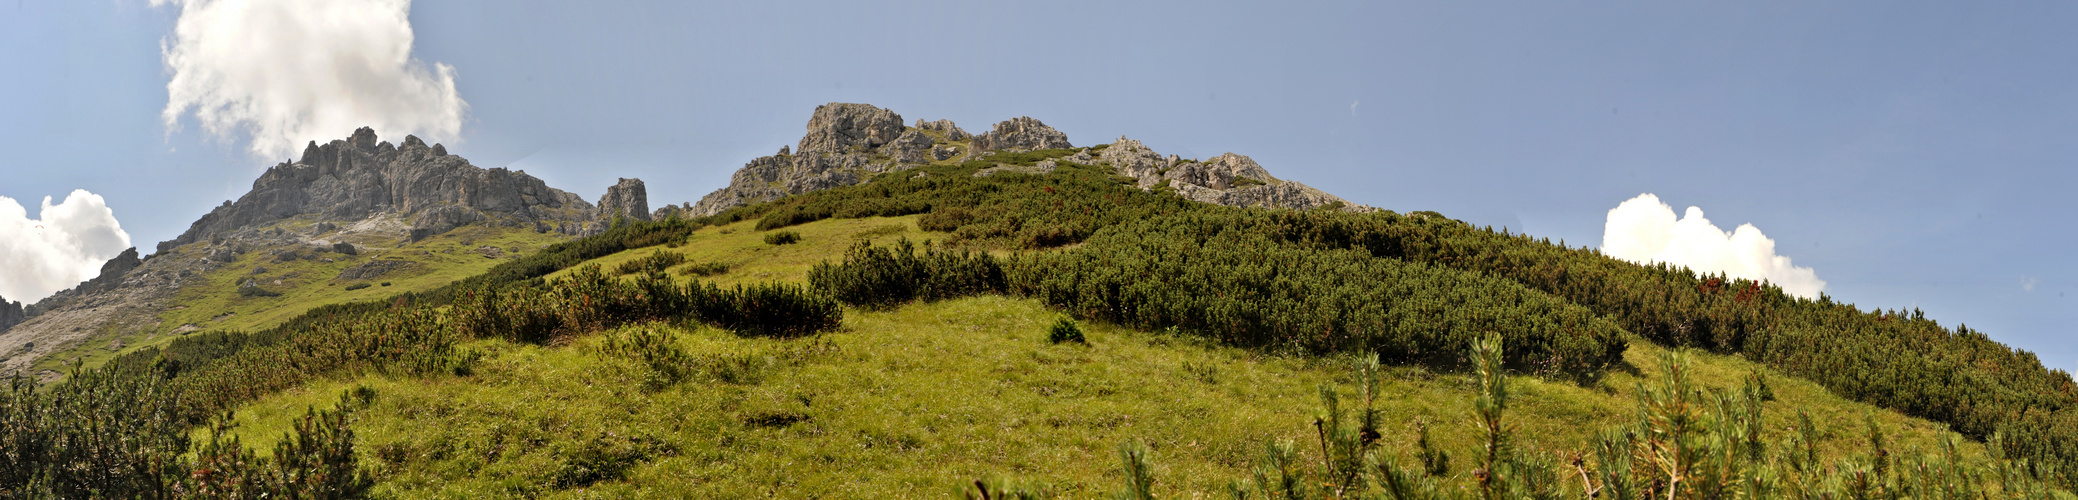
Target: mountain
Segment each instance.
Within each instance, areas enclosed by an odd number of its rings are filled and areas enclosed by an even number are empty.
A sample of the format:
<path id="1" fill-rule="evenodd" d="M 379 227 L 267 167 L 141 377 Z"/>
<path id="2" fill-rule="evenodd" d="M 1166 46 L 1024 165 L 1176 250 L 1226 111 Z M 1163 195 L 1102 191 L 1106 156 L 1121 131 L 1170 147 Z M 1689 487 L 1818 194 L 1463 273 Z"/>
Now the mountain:
<path id="1" fill-rule="evenodd" d="M 0 496 L 162 496 L 222 494 L 435 497 L 889 498 L 956 492 L 969 498 L 1250 496 L 1266 498 L 2067 498 L 2078 477 L 2078 381 L 1977 331 L 1906 313 L 1796 297 L 1768 284 L 1612 259 L 1592 249 L 1476 226 L 1429 211 L 1399 213 L 1356 205 L 1285 179 L 1238 153 L 1199 160 L 1160 155 L 1130 138 L 1082 148 L 1037 120 L 1019 117 L 972 136 L 948 121 L 914 122 L 867 104 L 818 107 L 800 144 L 750 162 L 730 185 L 701 200 L 649 210 L 641 181 L 621 178 L 597 204 L 503 210 L 458 193 L 501 185 L 465 168 L 426 194 L 446 201 L 326 215 L 344 197 L 322 188 L 325 152 L 288 165 L 249 207 L 219 209 L 190 242 L 120 263 L 24 325 L 49 335 L 52 321 L 130 307 L 155 313 L 155 327 L 117 321 L 54 356 L 89 366 L 67 381 L 0 389 Z M 385 158 L 371 135 L 351 150 Z"/>
<path id="2" fill-rule="evenodd" d="M 437 272 L 428 252 L 412 256 L 384 254 L 465 227 L 497 228 L 509 233 L 535 233 L 559 238 L 599 233 L 617 216 L 648 219 L 644 186 L 639 179 L 622 179 L 595 205 L 520 171 L 479 167 L 437 145 L 407 135 L 399 145 L 380 140 L 372 129 L 360 128 L 344 139 L 309 144 L 299 160 L 269 167 L 237 201 L 228 201 L 199 218 L 177 238 L 158 244 L 155 254 L 141 259 L 134 247 L 106 263 L 97 277 L 16 311 L 15 306 L 0 307 L 0 373 L 23 371 L 54 352 L 75 351 L 69 357 L 101 357 L 135 347 L 138 342 L 163 342 L 166 334 L 208 328 L 209 321 L 166 322 L 169 311 L 183 310 L 177 295 L 219 285 L 213 278 L 252 254 L 262 255 L 258 270 L 275 264 L 274 272 L 234 273 L 247 302 L 262 302 L 287 289 L 256 292 L 261 277 L 277 283 L 285 273 L 291 283 L 329 285 L 362 277 Z M 314 272 L 283 271 L 300 256 L 327 264 L 358 262 L 374 267 Z M 62 370 L 45 369 L 40 378 L 54 379 Z M 317 305 L 283 304 L 289 310 Z"/>
<path id="3" fill-rule="evenodd" d="M 949 120 L 923 121 L 905 127 L 902 115 L 867 104 L 832 103 L 818 106 L 808 121 L 806 134 L 792 150 L 782 146 L 777 154 L 756 158 L 733 174 L 730 185 L 711 193 L 683 210 L 696 218 L 709 216 L 729 209 L 815 191 L 864 183 L 877 175 L 905 171 L 922 165 L 987 162 L 997 154 L 1074 149 L 1065 134 L 1033 117 L 1018 117 L 997 123 L 987 132 L 972 136 Z M 1371 210 L 1301 183 L 1277 179 L 1251 158 L 1230 152 L 1206 161 L 1159 155 L 1138 141 L 1122 137 L 1109 145 L 1072 151 L 1060 158 L 1025 167 L 984 169 L 974 175 L 984 176 L 1007 171 L 1048 173 L 1061 161 L 1107 165 L 1136 180 L 1142 189 L 1168 186 L 1187 199 L 1222 205 L 1304 209 L 1333 205 L 1360 211 Z"/>

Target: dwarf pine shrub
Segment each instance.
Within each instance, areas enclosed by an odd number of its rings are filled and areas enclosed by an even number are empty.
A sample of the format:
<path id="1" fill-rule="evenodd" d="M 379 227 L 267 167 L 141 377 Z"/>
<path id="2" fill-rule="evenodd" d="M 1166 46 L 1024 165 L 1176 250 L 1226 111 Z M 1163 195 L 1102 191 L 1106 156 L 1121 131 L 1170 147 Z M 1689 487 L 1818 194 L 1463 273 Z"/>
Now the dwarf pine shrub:
<path id="1" fill-rule="evenodd" d="M 927 243 L 919 253 L 915 244 L 903 237 L 892 246 L 875 246 L 862 241 L 847 249 L 843 262 L 835 264 L 826 262 L 817 264 L 808 274 L 810 286 L 848 304 L 871 308 L 886 308 L 917 300 L 936 300 L 1003 291 L 1005 280 L 1003 267 L 995 258 L 985 253 L 941 250 Z"/>
<path id="2" fill-rule="evenodd" d="M 1049 327 L 1048 341 L 1054 344 L 1069 343 L 1086 344 L 1087 341 L 1080 327 L 1074 320 L 1064 317 L 1059 319 Z"/>
<path id="3" fill-rule="evenodd" d="M 684 254 L 665 250 L 657 250 L 650 255 L 625 262 L 615 268 L 616 273 L 622 275 L 655 272 L 661 272 L 673 266 L 683 263 L 686 259 Z"/>
<path id="4" fill-rule="evenodd" d="M 801 240 L 799 233 L 792 231 L 776 231 L 764 235 L 763 240 L 766 243 L 772 245 L 783 245 L 796 243 Z"/>

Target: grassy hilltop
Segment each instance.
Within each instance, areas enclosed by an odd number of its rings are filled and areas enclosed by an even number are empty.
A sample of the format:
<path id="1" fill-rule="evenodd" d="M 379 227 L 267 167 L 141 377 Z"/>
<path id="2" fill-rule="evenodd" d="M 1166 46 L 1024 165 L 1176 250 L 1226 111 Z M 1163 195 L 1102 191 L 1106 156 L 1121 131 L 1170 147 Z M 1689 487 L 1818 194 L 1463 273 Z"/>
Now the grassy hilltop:
<path id="1" fill-rule="evenodd" d="M 239 313 L 245 333 L 208 330 L 133 350 L 52 389 L 20 385 L 0 398 L 0 442 L 25 452 L 0 459 L 0 495 L 219 495 L 280 491 L 407 497 L 982 497 L 1140 498 L 1513 497 L 1699 498 L 1758 497 L 2068 498 L 2078 437 L 2071 378 L 1965 328 L 1946 328 L 1915 314 L 1788 297 L 1769 285 L 1615 261 L 1591 251 L 1471 226 L 1439 215 L 1248 209 L 1194 203 L 1065 159 L 1073 150 L 1042 150 L 887 173 L 868 183 L 780 199 L 694 220 L 635 223 L 443 275 L 372 301 L 317 286 L 303 312 Z M 979 169 L 1049 160 L 1060 162 L 1052 173 L 970 176 Z M 236 306 L 236 298 L 193 296 L 192 315 Z"/>

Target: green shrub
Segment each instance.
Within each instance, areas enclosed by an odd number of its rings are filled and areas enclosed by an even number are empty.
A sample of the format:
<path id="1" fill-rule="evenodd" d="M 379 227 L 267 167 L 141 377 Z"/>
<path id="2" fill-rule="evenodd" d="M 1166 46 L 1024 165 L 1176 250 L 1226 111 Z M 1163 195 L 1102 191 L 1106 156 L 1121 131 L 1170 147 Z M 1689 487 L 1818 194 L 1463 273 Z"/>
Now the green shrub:
<path id="1" fill-rule="evenodd" d="M 384 287 L 388 287 L 392 285 L 392 283 L 390 282 L 385 281 L 380 283 L 380 286 Z"/>
<path id="2" fill-rule="evenodd" d="M 837 264 L 819 263 L 809 271 L 810 287 L 824 292 L 844 303 L 865 307 L 880 308 L 890 307 L 914 300 L 938 300 L 1004 290 L 1004 272 L 996 258 L 984 253 L 942 251 L 928 243 L 920 254 L 912 242 L 903 237 L 891 247 L 877 247 L 862 241 L 847 249 L 844 262 Z"/>
<path id="3" fill-rule="evenodd" d="M 944 206 L 936 208 L 918 219 L 917 223 L 919 230 L 938 232 L 951 232 L 970 222 L 973 217 L 969 210 L 961 207 Z"/>
<path id="4" fill-rule="evenodd" d="M 643 327 L 623 331 L 605 336 L 598 348 L 601 353 L 632 360 L 641 364 L 647 371 L 645 388 L 654 391 L 676 384 L 689 376 L 694 367 L 694 359 L 678 347 L 676 338 L 671 329 L 665 328 Z"/>
<path id="5" fill-rule="evenodd" d="M 356 283 L 343 288 L 347 291 L 351 291 L 369 288 L 372 286 L 367 283 Z"/>
<path id="6" fill-rule="evenodd" d="M 744 335 L 781 337 L 795 337 L 832 329 L 842 325 L 842 308 L 838 302 L 825 295 L 814 293 L 805 287 L 784 283 L 763 283 L 735 289 L 720 303 L 733 302 L 733 308 L 714 311 L 711 321 Z"/>
<path id="7" fill-rule="evenodd" d="M 1087 341 L 1080 327 L 1074 320 L 1065 317 L 1059 319 L 1049 327 L 1048 341 L 1055 344 L 1070 343 L 1087 344 Z"/>
<path id="8" fill-rule="evenodd" d="M 702 277 L 719 275 L 727 273 L 731 267 L 728 263 L 717 262 L 702 263 L 694 264 L 681 269 L 680 273 L 689 276 L 697 276 Z"/>
<path id="9" fill-rule="evenodd" d="M 686 259 L 683 253 L 662 250 L 658 250 L 648 256 L 624 262 L 615 268 L 617 274 L 623 275 L 652 272 L 661 272 L 673 266 L 683 263 Z"/>
<path id="10" fill-rule="evenodd" d="M 800 241 L 801 237 L 797 232 L 791 231 L 779 231 L 766 234 L 763 239 L 765 243 L 773 245 L 782 245 L 796 243 Z"/>
<path id="11" fill-rule="evenodd" d="M 1280 243 L 1242 217 L 1202 214 L 1150 219 L 1105 229 L 1076 249 L 1012 258 L 1005 266 L 1010 291 L 1044 300 L 1076 316 L 1098 318 L 1147 331 L 1174 327 L 1239 346 L 1294 347 L 1317 353 L 1344 352 L 1378 353 L 1389 360 L 1455 367 L 1462 365 L 1461 349 L 1488 332 L 1506 332 L 1510 365 L 1570 374 L 1591 374 L 1619 361 L 1627 344 L 1620 329 L 1585 309 L 1505 279 L 1415 262 L 1375 258 L 1363 252 Z"/>

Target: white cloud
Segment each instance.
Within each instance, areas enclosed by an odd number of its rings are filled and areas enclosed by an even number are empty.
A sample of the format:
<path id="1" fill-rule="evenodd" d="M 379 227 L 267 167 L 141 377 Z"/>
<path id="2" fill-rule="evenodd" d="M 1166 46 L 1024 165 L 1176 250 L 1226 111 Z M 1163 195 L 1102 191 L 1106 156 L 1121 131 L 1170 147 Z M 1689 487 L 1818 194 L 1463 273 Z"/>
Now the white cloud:
<path id="1" fill-rule="evenodd" d="M 96 276 L 104 263 L 130 247 L 130 237 L 119 225 L 102 197 L 84 190 L 74 190 L 61 204 L 53 205 L 49 196 L 44 198 L 38 218 L 29 219 L 27 210 L 15 199 L 0 196 L 0 297 L 28 304 Z"/>
<path id="2" fill-rule="evenodd" d="M 1705 218 L 1700 208 L 1691 206 L 1678 220 L 1672 208 L 1650 193 L 1627 200 L 1608 212 L 1601 252 L 1607 256 L 1639 263 L 1663 262 L 1703 273 L 1722 273 L 1734 278 L 1765 280 L 1796 296 L 1815 298 L 1824 288 L 1825 282 L 1817 278 L 1812 268 L 1793 266 L 1790 258 L 1775 254 L 1775 243 L 1752 224 L 1743 224 L 1730 232 L 1723 231 Z"/>
<path id="3" fill-rule="evenodd" d="M 414 34 L 408 18 L 410 0 L 153 0 L 153 5 L 176 4 L 181 11 L 173 37 L 161 43 L 164 62 L 172 77 L 167 85 L 169 100 L 161 115 L 169 129 L 178 129 L 180 117 L 191 112 L 206 132 L 228 140 L 250 138 L 249 151 L 268 159 L 298 156 L 307 142 L 343 138 L 359 127 L 370 126 L 385 136 L 416 134 L 431 141 L 455 141 L 468 106 L 456 93 L 453 67 L 437 62 L 430 67 L 411 56 Z"/>
<path id="4" fill-rule="evenodd" d="M 2039 280 L 2035 278 L 2026 276 L 2021 276 L 2021 286 L 2024 292 L 2032 292 L 2039 283 Z"/>

